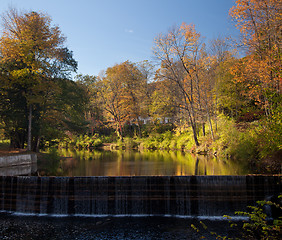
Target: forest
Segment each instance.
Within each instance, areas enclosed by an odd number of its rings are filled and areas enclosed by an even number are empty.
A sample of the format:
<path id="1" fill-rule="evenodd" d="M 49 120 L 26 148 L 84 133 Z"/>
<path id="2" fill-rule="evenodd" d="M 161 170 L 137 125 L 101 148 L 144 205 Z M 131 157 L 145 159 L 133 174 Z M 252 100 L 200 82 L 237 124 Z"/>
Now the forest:
<path id="1" fill-rule="evenodd" d="M 45 14 L 32 11 L 22 12 L 16 9 L 10 9 L 2 15 L 1 21 L 3 28 L 0 39 L 0 139 L 10 141 L 10 147 L 36 151 L 52 146 L 61 147 L 71 147 L 90 149 L 107 145 L 118 148 L 160 149 L 190 151 L 195 153 L 220 155 L 248 162 L 260 172 L 281 173 L 282 140 L 281 69 L 281 0 L 237 0 L 228 13 L 241 33 L 241 38 L 221 37 L 207 41 L 197 30 L 196 25 L 184 23 L 180 26 L 171 27 L 167 32 L 156 35 L 153 44 L 153 61 L 131 62 L 130 60 L 109 67 L 98 76 L 93 76 L 80 74 L 73 77 L 77 69 L 77 63 L 71 50 L 66 47 L 66 39 L 59 27 L 53 24 L 51 17 Z"/>

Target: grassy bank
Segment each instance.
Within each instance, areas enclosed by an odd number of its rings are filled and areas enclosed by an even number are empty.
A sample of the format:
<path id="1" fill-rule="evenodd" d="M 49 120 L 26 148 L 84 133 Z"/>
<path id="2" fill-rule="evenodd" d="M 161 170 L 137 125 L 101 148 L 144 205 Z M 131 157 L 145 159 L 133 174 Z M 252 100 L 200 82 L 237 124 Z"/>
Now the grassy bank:
<path id="1" fill-rule="evenodd" d="M 214 139 L 206 126 L 205 136 L 199 125 L 198 135 L 200 146 L 195 145 L 192 132 L 188 126 L 184 130 L 177 127 L 169 129 L 163 126 L 151 128 L 149 131 L 147 125 L 143 132 L 144 138 L 130 136 L 124 137 L 122 141 L 117 139 L 114 135 L 108 136 L 99 136 L 97 133 L 91 136 L 85 135 L 67 137 L 62 140 L 55 140 L 49 143 L 52 146 L 56 146 L 62 148 L 67 148 L 71 147 L 79 150 L 84 149 L 90 150 L 96 148 L 107 147 L 107 149 L 136 149 L 140 150 L 144 149 L 157 150 L 172 150 L 189 151 L 198 154 L 212 154 L 224 158 L 247 162 L 252 167 L 259 173 L 281 173 L 282 139 L 281 116 L 277 118 L 250 122 L 236 122 L 232 119 L 222 115 L 217 118 L 217 122 L 213 123 L 214 133 Z"/>

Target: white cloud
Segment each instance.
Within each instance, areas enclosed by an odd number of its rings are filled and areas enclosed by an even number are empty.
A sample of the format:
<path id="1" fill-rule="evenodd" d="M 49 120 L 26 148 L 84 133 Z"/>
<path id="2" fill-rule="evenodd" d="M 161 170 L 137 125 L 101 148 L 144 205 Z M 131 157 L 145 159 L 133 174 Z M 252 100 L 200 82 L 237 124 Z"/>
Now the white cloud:
<path id="1" fill-rule="evenodd" d="M 131 29 L 125 29 L 125 32 L 128 33 L 133 33 L 135 32 Z"/>

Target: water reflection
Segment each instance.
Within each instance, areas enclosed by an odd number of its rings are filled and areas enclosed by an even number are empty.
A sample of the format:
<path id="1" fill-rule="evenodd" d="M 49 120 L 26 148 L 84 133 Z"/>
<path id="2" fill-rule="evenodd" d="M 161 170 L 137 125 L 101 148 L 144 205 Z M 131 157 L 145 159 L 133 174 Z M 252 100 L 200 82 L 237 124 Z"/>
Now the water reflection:
<path id="1" fill-rule="evenodd" d="M 38 166 L 40 175 L 80 176 L 151 176 L 155 175 L 160 176 L 203 175 L 244 175 L 249 173 L 245 167 L 238 163 L 228 160 L 219 159 L 206 156 L 192 155 L 193 154 L 177 151 L 146 151 L 142 152 L 132 151 L 85 151 L 65 150 L 60 150 L 60 154 L 63 158 L 59 160 L 58 164 L 54 170 L 52 167 L 52 172 L 48 172 L 48 163 L 43 164 Z"/>
<path id="2" fill-rule="evenodd" d="M 24 176 L 31 175 L 37 171 L 37 164 L 35 163 L 33 164 L 19 165 L 15 166 L 3 167 L 0 168 L 0 176 Z"/>

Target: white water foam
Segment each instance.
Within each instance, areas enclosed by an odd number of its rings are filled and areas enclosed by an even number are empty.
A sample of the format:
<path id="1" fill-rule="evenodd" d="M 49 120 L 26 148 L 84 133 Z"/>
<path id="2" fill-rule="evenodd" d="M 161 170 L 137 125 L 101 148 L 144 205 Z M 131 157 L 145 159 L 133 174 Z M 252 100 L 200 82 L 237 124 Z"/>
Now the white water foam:
<path id="1" fill-rule="evenodd" d="M 107 215 L 101 214 L 103 215 L 95 214 L 92 215 L 88 214 L 75 214 L 71 215 L 65 214 L 47 214 L 25 213 L 17 212 L 5 211 L 0 211 L 0 213 L 7 213 L 16 216 L 30 217 L 34 216 L 39 217 L 45 217 L 64 218 L 68 217 L 87 218 L 109 218 L 107 217 L 116 218 L 125 218 L 129 217 L 136 218 L 157 217 L 171 218 L 188 219 L 202 220 L 219 221 L 248 221 L 249 219 L 248 217 L 242 216 L 230 216 L 226 217 L 222 216 L 202 216 L 180 215 L 167 215 L 139 214 L 131 214 Z"/>

